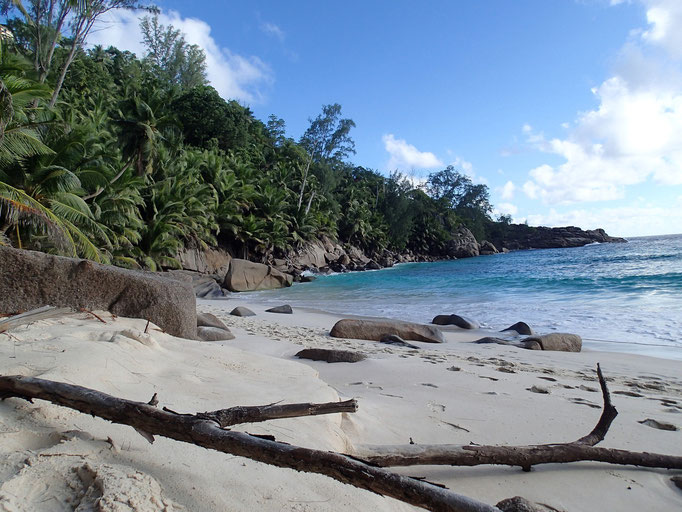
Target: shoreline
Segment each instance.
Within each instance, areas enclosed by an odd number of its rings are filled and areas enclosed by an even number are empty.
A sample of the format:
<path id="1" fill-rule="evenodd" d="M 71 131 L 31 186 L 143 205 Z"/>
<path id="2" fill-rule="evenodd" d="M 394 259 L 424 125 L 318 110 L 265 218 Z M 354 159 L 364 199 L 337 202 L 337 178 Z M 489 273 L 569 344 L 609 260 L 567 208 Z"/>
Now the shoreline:
<path id="1" fill-rule="evenodd" d="M 582 352 L 594 352 L 612 354 L 627 354 L 640 357 L 648 357 L 669 361 L 682 361 L 682 347 L 662 344 L 639 343 L 634 341 L 625 341 L 598 339 L 581 336 L 583 340 Z M 197 308 L 202 304 L 241 303 L 263 306 L 263 312 L 266 308 L 288 302 L 286 300 L 274 299 L 262 300 L 250 294 L 261 292 L 257 291 L 254 292 L 235 292 L 225 298 L 211 299 L 197 298 Z M 402 320 L 399 318 L 389 316 L 367 315 L 360 315 L 352 313 L 339 313 L 314 307 L 293 305 L 298 311 L 338 318 L 371 319 L 381 319 Z M 502 331 L 483 327 L 470 332 L 481 333 L 479 337 L 499 335 Z M 454 326 L 439 326 L 440 331 L 453 331 L 458 332 L 462 330 Z M 295 285 L 304 286 L 309 283 L 296 283 Z M 559 332 L 557 330 L 539 333 Z M 380 269 L 372 272 L 377 272 L 388 269 Z M 416 322 L 430 325 L 428 322 Z M 622 348 L 629 348 L 629 350 L 622 350 Z"/>

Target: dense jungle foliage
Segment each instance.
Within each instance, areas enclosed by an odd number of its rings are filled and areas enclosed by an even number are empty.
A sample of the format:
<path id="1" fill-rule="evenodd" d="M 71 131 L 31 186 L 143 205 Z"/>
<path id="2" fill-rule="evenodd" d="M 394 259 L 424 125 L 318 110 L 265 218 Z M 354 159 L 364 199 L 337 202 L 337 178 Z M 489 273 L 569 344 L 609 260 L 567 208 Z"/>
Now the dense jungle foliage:
<path id="1" fill-rule="evenodd" d="M 374 254 L 385 249 L 440 256 L 457 225 L 466 224 L 479 240 L 508 221 L 492 222 L 488 189 L 451 167 L 430 175 L 426 183 L 417 187 L 397 171 L 387 177 L 376 171 L 353 164 L 352 120 L 343 118 L 339 104 L 325 105 L 298 141 L 286 136 L 284 121 L 272 115 L 265 123 L 236 101 L 224 99 L 207 83 L 203 50 L 187 43 L 179 31 L 160 24 L 152 9 L 142 23 L 147 54 L 141 58 L 115 48 L 84 48 L 86 37 L 97 16 L 111 9 L 137 7 L 135 2 L 120 0 L 63 0 L 50 2 L 2 0 L 0 6 L 6 21 L 0 36 L 0 244 L 83 257 L 124 266 L 157 269 L 179 266 L 176 257 L 183 246 L 223 246 L 238 256 L 264 261 L 323 234 Z"/>

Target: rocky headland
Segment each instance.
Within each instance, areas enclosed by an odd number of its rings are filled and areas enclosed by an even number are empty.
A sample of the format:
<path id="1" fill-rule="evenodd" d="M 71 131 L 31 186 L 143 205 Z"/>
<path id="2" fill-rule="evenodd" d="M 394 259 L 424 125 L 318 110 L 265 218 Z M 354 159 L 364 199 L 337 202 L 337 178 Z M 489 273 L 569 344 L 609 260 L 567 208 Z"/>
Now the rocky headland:
<path id="1" fill-rule="evenodd" d="M 170 271 L 177 277 L 192 283 L 199 298 L 220 298 L 228 292 L 250 291 L 290 286 L 295 281 L 309 281 L 314 279 L 314 275 L 335 272 L 374 270 L 390 267 L 398 263 L 450 260 L 503 253 L 517 250 L 578 247 L 594 243 L 623 243 L 626 239 L 609 236 L 603 229 L 585 230 L 573 226 L 553 228 L 543 227 L 532 227 L 522 224 L 509 224 L 492 235 L 490 240 L 477 240 L 470 230 L 462 226 L 456 230 L 440 254 L 420 254 L 409 250 L 399 253 L 385 250 L 368 254 L 353 245 L 342 244 L 325 236 L 306 243 L 300 247 L 278 255 L 271 255 L 259 261 L 249 261 L 234 257 L 226 250 L 219 248 L 187 248 L 177 257 L 184 269 Z"/>

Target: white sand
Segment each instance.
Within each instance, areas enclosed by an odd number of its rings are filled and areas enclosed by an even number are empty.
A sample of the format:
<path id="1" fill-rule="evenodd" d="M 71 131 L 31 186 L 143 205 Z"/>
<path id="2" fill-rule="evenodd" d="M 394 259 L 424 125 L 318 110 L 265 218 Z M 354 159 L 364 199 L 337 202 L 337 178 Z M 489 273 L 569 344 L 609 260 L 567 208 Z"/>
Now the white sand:
<path id="1" fill-rule="evenodd" d="M 199 302 L 198 310 L 214 312 L 229 325 L 238 338 L 229 342 L 207 343 L 177 339 L 154 329 L 145 337 L 143 320 L 124 319 L 101 313 L 106 325 L 86 314 L 38 322 L 0 335 L 0 375 L 21 374 L 74 383 L 133 400 L 146 401 L 157 391 L 161 404 L 178 411 L 195 412 L 278 401 L 301 402 L 358 398 L 358 413 L 283 420 L 243 426 L 244 431 L 273 434 L 278 440 L 318 449 L 349 451 L 362 444 L 440 443 L 525 444 L 572 441 L 590 431 L 600 415 L 601 398 L 593 368 L 601 361 L 619 414 L 602 446 L 682 455 L 682 431 L 662 431 L 637 422 L 649 418 L 682 427 L 682 363 L 638 356 L 591 352 L 576 354 L 525 351 L 508 347 L 464 343 L 484 333 L 449 330 L 444 345 L 418 343 L 420 351 L 357 340 L 336 340 L 326 335 L 338 317 L 296 309 L 293 315 L 264 314 L 265 307 L 236 300 Z M 10 398 L 0 404 L 0 511 L 94 510 L 116 511 L 186 510 L 190 511 L 255 510 L 329 511 L 338 510 L 414 510 L 410 506 L 347 486 L 322 476 L 298 473 L 160 438 L 151 446 L 135 430 L 40 401 L 33 404 Z M 516 468 L 489 466 L 474 468 L 430 467 L 401 468 L 399 472 L 441 482 L 456 491 L 492 504 L 517 494 L 562 510 L 682 510 L 682 492 L 669 481 L 674 472 L 629 468 L 592 463 L 539 466 L 527 474 Z M 370 358 L 358 363 L 323 363 L 293 359 L 302 346 L 343 348 L 365 352 Z M 235 318 L 226 313 L 239 304 L 257 311 L 257 317 Z M 548 395 L 528 391 L 534 386 L 546 389 Z M 633 391 L 642 397 L 618 394 Z"/>

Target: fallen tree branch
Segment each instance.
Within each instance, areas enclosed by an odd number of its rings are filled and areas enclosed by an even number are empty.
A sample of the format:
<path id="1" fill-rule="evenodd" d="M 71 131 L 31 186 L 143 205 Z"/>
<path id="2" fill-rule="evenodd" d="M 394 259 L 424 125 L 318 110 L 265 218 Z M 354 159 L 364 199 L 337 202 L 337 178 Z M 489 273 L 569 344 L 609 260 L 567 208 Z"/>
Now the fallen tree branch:
<path id="1" fill-rule="evenodd" d="M 308 403 L 279 405 L 273 404 L 262 406 L 239 406 L 211 412 L 199 413 L 195 416 L 202 419 L 213 420 L 223 428 L 239 424 L 261 422 L 273 419 L 287 418 L 348 412 L 356 412 L 358 408 L 357 402 L 354 398 L 346 401 L 317 404 Z"/>
<path id="2" fill-rule="evenodd" d="M 585 461 L 592 461 L 653 468 L 682 469 L 682 457 L 660 454 L 595 447 L 605 437 L 611 424 L 618 414 L 611 402 L 609 391 L 599 365 L 597 365 L 597 372 L 604 400 L 604 407 L 598 423 L 588 435 L 570 443 L 548 444 L 520 446 L 468 445 L 369 445 L 359 446 L 353 455 L 361 460 L 380 467 L 387 467 L 421 465 L 444 465 L 461 466 L 498 465 L 519 466 L 525 471 L 529 471 L 533 465 Z"/>
<path id="3" fill-rule="evenodd" d="M 42 399 L 114 422 L 129 425 L 150 436 L 158 435 L 277 466 L 305 472 L 323 474 L 339 481 L 433 511 L 454 512 L 500 512 L 497 508 L 416 479 L 399 475 L 367 464 L 352 457 L 337 453 L 304 448 L 264 439 L 244 433 L 221 429 L 215 420 L 202 418 L 198 415 L 178 414 L 156 408 L 148 403 L 131 401 L 119 398 L 84 387 L 36 378 L 17 376 L 0 376 L 0 398 L 16 397 L 28 400 Z"/>

